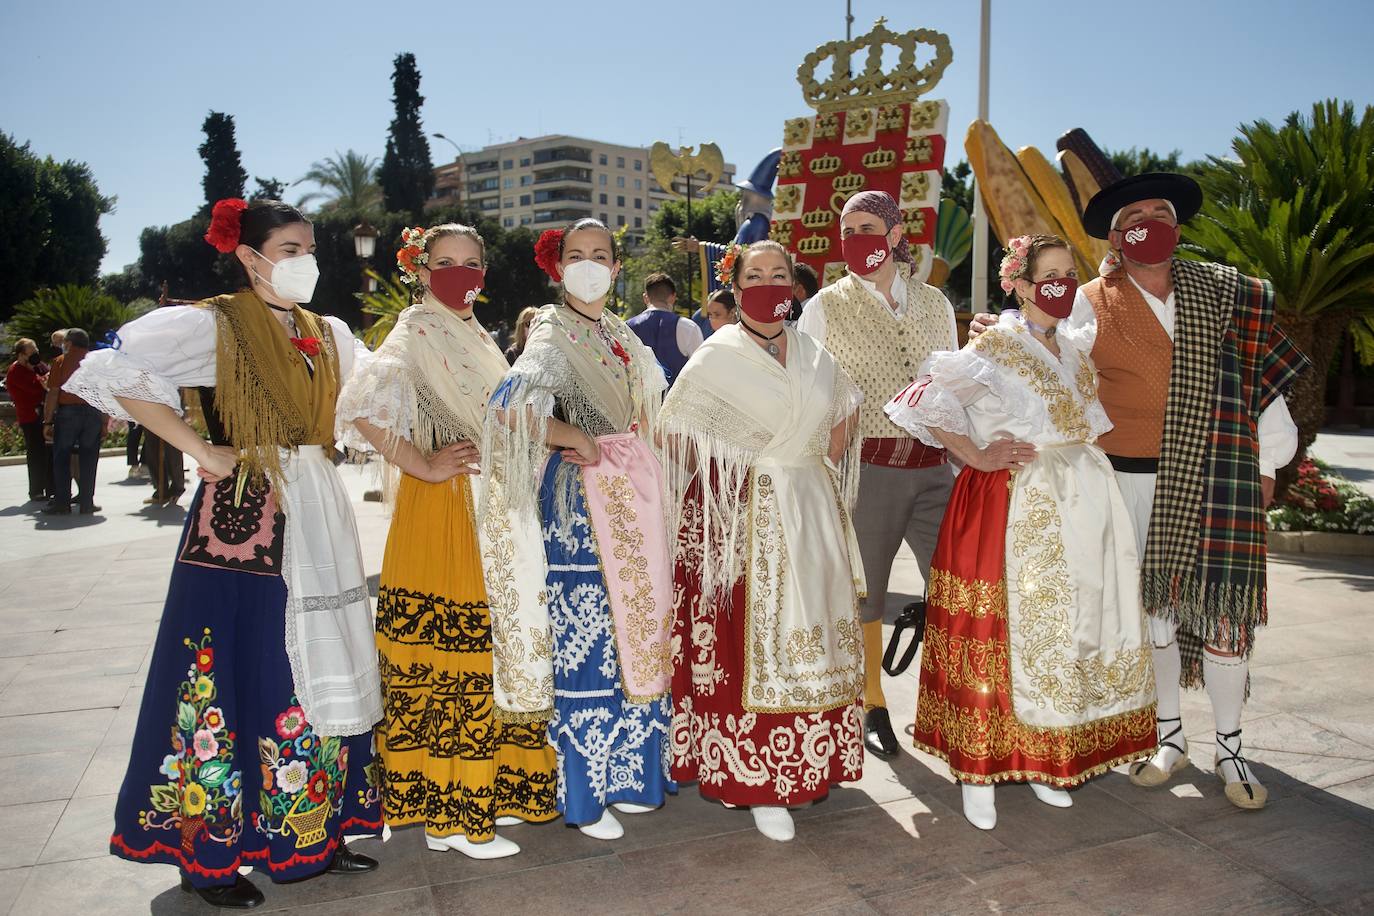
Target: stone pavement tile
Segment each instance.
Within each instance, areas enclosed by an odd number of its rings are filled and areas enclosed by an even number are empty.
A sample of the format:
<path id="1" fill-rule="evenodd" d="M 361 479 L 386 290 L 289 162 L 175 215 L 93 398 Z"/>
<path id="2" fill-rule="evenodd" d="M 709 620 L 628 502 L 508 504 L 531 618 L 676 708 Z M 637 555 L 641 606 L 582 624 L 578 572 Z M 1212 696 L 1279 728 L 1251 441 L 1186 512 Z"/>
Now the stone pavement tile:
<path id="1" fill-rule="evenodd" d="M 1257 639 L 1250 663 L 1253 669 L 1271 665 L 1357 654 L 1374 658 L 1374 631 L 1366 627 L 1352 626 L 1352 620 L 1326 620 L 1319 622 L 1267 627 Z"/>
<path id="2" fill-rule="evenodd" d="M 51 679 L 33 680 L 22 683 L 13 682 L 0 692 L 0 717 L 96 708 L 116 707 L 121 703 L 128 690 L 133 673 L 103 677 L 88 677 L 77 680 Z"/>
<path id="3" fill-rule="evenodd" d="M 207 916 L 212 912 L 200 899 L 179 890 L 179 870 L 175 866 L 131 862 L 107 855 L 99 858 L 34 866 L 12 910 L 16 916 L 71 916 L 75 914 L 99 914 L 103 916 L 145 916 L 150 913 L 160 916 Z"/>
<path id="4" fill-rule="evenodd" d="M 1310 793 L 1307 798 L 1316 803 L 1337 810 L 1369 828 L 1374 828 L 1374 775 Z"/>
<path id="5" fill-rule="evenodd" d="M 9 869 L 36 864 L 44 846 L 61 816 L 66 805 L 66 800 L 58 799 L 45 802 L 0 806 L 0 869 Z"/>
<path id="6" fill-rule="evenodd" d="M 28 665 L 12 680 L 12 686 L 41 682 L 78 683 L 120 676 L 131 677 L 137 672 L 147 651 L 146 645 L 126 645 L 121 647 L 66 652 L 32 656 Z"/>
<path id="7" fill-rule="evenodd" d="M 68 611 L 37 613 L 0 611 L 0 635 L 46 631 L 65 630 L 122 625 L 156 623 L 161 619 L 162 603 L 160 599 L 155 602 L 145 601 L 136 604 L 120 605 L 96 605 L 88 601 L 77 608 Z"/>
<path id="8" fill-rule="evenodd" d="M 27 663 L 28 659 L 23 657 L 19 658 L 0 658 L 0 690 L 4 689 Z M 3 634 L 0 634 L 0 638 L 3 638 Z"/>
<path id="9" fill-rule="evenodd" d="M 13 656 L 46 655 L 66 652 L 134 646 L 145 648 L 151 645 L 157 634 L 157 623 L 149 621 L 128 624 L 82 628 L 62 628 L 56 621 L 53 630 L 49 631 L 12 635 L 0 642 L 0 656 Z"/>
<path id="10" fill-rule="evenodd" d="M 93 749 L 78 750 L 60 750 L 47 753 L 0 758 L 0 805 L 11 805 L 70 798 L 93 755 Z"/>
<path id="11" fill-rule="evenodd" d="M 1168 830 L 1066 854 L 1038 863 L 1038 870 L 1096 911 L 1141 913 L 1159 909 L 1164 900 L 1185 901 L 1188 912 L 1212 914 L 1281 913 L 1304 913 L 1313 909 L 1313 903 L 1261 874 L 1228 858 L 1225 850 L 1213 850 L 1176 831 Z"/>
<path id="12" fill-rule="evenodd" d="M 610 843 L 588 840 L 576 831 L 568 831 L 561 821 L 555 822 L 563 831 L 575 833 L 581 839 L 607 847 L 609 852 L 620 853 L 746 830 L 754 830 L 752 817 L 747 810 L 731 810 L 716 801 L 702 797 L 695 785 L 683 785 L 676 796 L 669 796 L 662 810 L 640 814 L 615 813 L 617 818 L 625 828 L 625 837 Z M 508 833 L 509 838 L 521 842 L 514 833 Z"/>
<path id="13" fill-rule="evenodd" d="M 70 749 L 100 746 L 116 710 L 106 708 L 30 715 L 17 715 L 0 718 L 0 757 L 41 753 L 59 749 Z"/>
<path id="14" fill-rule="evenodd" d="M 660 912 L 700 910 L 707 900 L 712 911 L 748 913 L 775 912 L 794 913 L 858 900 L 858 893 L 827 867 L 825 861 L 798 842 L 780 843 L 765 838 L 754 830 L 750 830 L 617 855 L 626 869 L 626 887 L 633 888 Z"/>
<path id="15" fill-rule="evenodd" d="M 1364 747 L 1374 750 L 1374 704 L 1362 704 L 1353 706 L 1349 705 L 1337 711 L 1327 712 L 1307 712 L 1302 714 L 1301 718 L 1309 722 L 1315 727 L 1325 729 L 1340 735 Z"/>
<path id="16" fill-rule="evenodd" d="M 1251 671 L 1252 695 L 1268 703 L 1281 705 L 1283 710 L 1302 716 L 1309 714 L 1336 715 L 1348 709 L 1366 708 L 1374 703 L 1374 678 L 1370 678 L 1370 657 L 1364 654 L 1269 665 Z"/>
<path id="17" fill-rule="evenodd" d="M 1094 916 L 1098 911 L 1082 903 L 1058 883 L 1047 878 L 1034 865 L 1017 864 L 971 876 L 959 876 L 931 882 L 909 889 L 866 899 L 869 905 L 880 914 L 923 916 L 934 913 L 950 916 L 982 916 L 989 913 L 1014 913 L 1018 916 Z"/>
<path id="18" fill-rule="evenodd" d="M 75 799 L 116 794 L 120 790 L 130 758 L 132 747 L 131 743 L 107 743 L 99 746 L 90 761 L 73 795 Z"/>
<path id="19" fill-rule="evenodd" d="M 941 879 L 984 872 L 1025 861 L 1025 857 L 1004 846 L 990 833 L 973 829 L 961 816 L 928 794 L 852 811 L 844 811 L 799 822 L 796 842 L 802 843 L 849 887 L 864 897 L 876 896 Z"/>
<path id="20" fill-rule="evenodd" d="M 1234 861 L 1241 863 L 1320 905 L 1338 912 L 1361 912 L 1374 908 L 1374 871 L 1367 864 L 1374 861 L 1374 830 L 1308 798 L 1293 798 L 1276 801 L 1260 812 L 1242 811 L 1182 827 L 1183 832 Z"/>
<path id="21" fill-rule="evenodd" d="M 1157 822 L 1119 799 L 1090 785 L 1072 791 L 1073 806 L 1066 809 L 1056 808 L 1040 802 L 1028 785 L 1020 783 L 998 785 L 996 791 L 997 825 L 994 837 L 1002 844 L 1032 862 L 1070 851 L 1155 832 L 1160 828 Z M 978 830 L 962 819 L 962 794 L 959 786 L 953 785 L 935 792 L 935 798 L 958 815 L 965 828 L 971 831 Z"/>
<path id="22" fill-rule="evenodd" d="M 38 864 L 102 857 L 109 855 L 109 840 L 113 825 L 116 795 L 107 795 L 71 799 L 38 858 Z"/>
<path id="23" fill-rule="evenodd" d="M 508 873 L 434 886 L 432 891 L 436 913 L 445 914 L 527 913 L 566 916 L 617 916 L 621 914 L 661 913 L 670 910 L 666 901 L 634 883 L 627 868 L 615 855 L 605 855 L 531 869 L 514 874 Z M 660 859 L 660 868 L 670 867 L 671 861 Z"/>
<path id="24" fill-rule="evenodd" d="M 491 861 L 473 860 L 456 851 L 429 851 L 425 844 L 422 827 L 417 825 L 393 832 L 391 843 L 401 842 L 416 850 L 415 854 L 432 885 L 446 884 L 529 870 L 572 861 L 614 855 L 616 844 L 589 838 L 558 820 L 543 824 L 524 824 L 500 829 L 501 835 L 518 844 L 522 850 L 518 855 Z M 652 827 L 642 821 L 637 828 L 633 825 L 627 828 L 627 835 L 636 830 L 652 832 Z M 656 812 L 637 816 L 641 818 L 657 818 L 662 825 L 663 812 Z"/>
<path id="25" fill-rule="evenodd" d="M 1152 788 L 1139 787 L 1130 783 L 1125 765 L 1092 781 L 1089 788 L 1109 794 L 1156 821 L 1175 827 L 1205 819 L 1228 815 L 1238 810 L 1225 798 L 1223 783 L 1211 771 L 1200 768 L 1199 761 L 1211 759 L 1211 747 L 1197 750 L 1198 757 L 1191 754 L 1195 745 L 1190 745 L 1191 764 L 1164 786 Z M 1309 786 L 1280 772 L 1257 762 L 1253 765 L 1257 776 L 1268 790 L 1271 801 L 1298 796 L 1309 790 Z"/>
<path id="26" fill-rule="evenodd" d="M 102 576 L 74 572 L 61 575 L 36 577 L 25 581 L 20 585 L 7 588 L 3 607 L 7 613 L 18 608 L 31 613 L 48 613 L 75 608 L 88 594 L 102 582 Z"/>
<path id="27" fill-rule="evenodd" d="M 12 906 L 19 896 L 22 888 L 32 868 L 24 867 L 0 870 L 0 916 L 13 912 Z"/>
<path id="28" fill-rule="evenodd" d="M 361 895 L 339 900 L 274 909 L 269 904 L 253 912 L 271 912 L 287 914 L 294 916 L 435 916 L 443 911 L 437 910 L 430 887 L 418 887 L 388 893 Z M 510 908 L 507 912 L 516 912 L 515 908 Z M 474 912 L 465 908 L 462 912 Z"/>
<path id="29" fill-rule="evenodd" d="M 1254 764 L 1259 780 L 1272 789 L 1271 783 L 1281 786 L 1280 796 L 1304 794 L 1313 789 L 1319 789 L 1348 782 L 1374 773 L 1374 761 L 1363 757 L 1325 756 L 1257 748 L 1251 751 L 1247 741 L 1245 757 Z M 1190 744 L 1190 754 L 1196 765 L 1210 767 L 1215 756 L 1215 745 L 1211 742 L 1196 741 Z"/>
<path id="30" fill-rule="evenodd" d="M 374 872 L 356 875 L 339 875 L 321 874 L 308 880 L 289 883 L 273 883 L 263 870 L 255 870 L 251 878 L 265 896 L 267 908 L 276 909 L 307 906 L 325 902 L 337 903 L 361 895 L 374 895 L 425 887 L 430 883 L 419 860 L 424 848 L 416 849 L 414 844 L 390 842 L 384 843 L 378 837 L 351 840 L 349 846 L 358 852 L 376 858 L 381 866 Z"/>

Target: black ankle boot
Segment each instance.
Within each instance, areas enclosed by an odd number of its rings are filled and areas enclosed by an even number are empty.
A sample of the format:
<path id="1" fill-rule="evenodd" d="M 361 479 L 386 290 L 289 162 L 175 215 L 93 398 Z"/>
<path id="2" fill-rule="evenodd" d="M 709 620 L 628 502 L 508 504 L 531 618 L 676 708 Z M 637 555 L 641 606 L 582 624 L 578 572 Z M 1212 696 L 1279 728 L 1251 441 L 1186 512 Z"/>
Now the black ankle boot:
<path id="1" fill-rule="evenodd" d="M 264 894 L 256 888 L 254 884 L 241 875 L 236 875 L 234 884 L 200 888 L 194 887 L 187 876 L 183 874 L 181 878 L 181 889 L 189 893 L 193 892 L 210 905 L 222 908 L 239 909 L 253 908 L 265 902 Z"/>
<path id="2" fill-rule="evenodd" d="M 864 743 L 868 751 L 883 759 L 890 759 L 898 754 L 899 746 L 891 725 L 888 710 L 883 707 L 873 707 L 864 714 L 863 731 Z"/>
<path id="3" fill-rule="evenodd" d="M 349 875 L 366 873 L 375 870 L 379 865 L 378 861 L 368 856 L 351 851 L 341 842 L 326 871 L 331 874 L 345 874 Z"/>

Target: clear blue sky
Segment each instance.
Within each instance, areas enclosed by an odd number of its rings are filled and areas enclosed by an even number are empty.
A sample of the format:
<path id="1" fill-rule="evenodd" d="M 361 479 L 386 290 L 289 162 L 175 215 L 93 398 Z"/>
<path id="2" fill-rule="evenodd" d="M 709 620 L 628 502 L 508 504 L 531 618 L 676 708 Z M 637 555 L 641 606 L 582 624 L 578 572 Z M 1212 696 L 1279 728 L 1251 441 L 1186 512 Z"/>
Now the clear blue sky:
<path id="1" fill-rule="evenodd" d="M 808 113 L 794 75 L 809 50 L 843 34 L 843 0 L 744 0 L 688 5 L 653 2 L 594 2 L 228 3 L 71 0 L 45 4 L 3 3 L 0 20 L 0 127 L 41 154 L 89 162 L 104 193 L 118 195 L 118 210 L 102 221 L 111 248 L 103 267 L 113 271 L 136 259 L 141 228 L 184 220 L 201 203 L 200 123 L 210 109 L 233 113 L 248 174 L 294 181 L 318 158 L 350 148 L 380 156 L 391 111 L 389 77 L 395 52 L 413 51 L 422 70 L 425 126 L 469 146 L 543 133 L 569 133 L 628 144 L 716 141 L 743 172 L 779 142 L 783 119 Z M 1105 148 L 1144 146 L 1194 157 L 1226 152 L 1239 122 L 1278 118 L 1328 95 L 1374 103 L 1374 3 L 1369 0 L 1160 0 L 1137 4 L 1085 0 L 993 1 L 991 121 L 1009 146 L 1038 145 L 1051 159 L 1056 136 L 1082 125 Z M 933 95 L 951 103 L 951 163 L 961 158 L 964 129 L 977 111 L 978 1 L 853 0 L 857 35 L 883 14 L 894 30 L 930 27 L 950 35 L 955 58 Z M 432 140 L 436 162 L 452 155 L 451 146 Z"/>

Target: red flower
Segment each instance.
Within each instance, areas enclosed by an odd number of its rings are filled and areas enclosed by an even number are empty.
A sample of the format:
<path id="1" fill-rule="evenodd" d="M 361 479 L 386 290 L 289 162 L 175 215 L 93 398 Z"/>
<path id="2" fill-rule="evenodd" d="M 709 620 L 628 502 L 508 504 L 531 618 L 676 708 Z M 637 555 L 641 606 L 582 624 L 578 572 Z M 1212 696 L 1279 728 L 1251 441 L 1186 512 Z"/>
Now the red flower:
<path id="1" fill-rule="evenodd" d="M 561 281 L 561 272 L 559 268 L 560 251 L 563 235 L 562 230 L 546 230 L 540 236 L 535 246 L 535 262 L 549 276 L 556 281 Z"/>
<path id="2" fill-rule="evenodd" d="M 247 208 L 247 202 L 238 198 L 229 198 L 218 201 L 212 209 L 212 218 L 208 229 L 204 237 L 206 241 L 222 253 L 233 251 L 239 243 L 241 229 L 240 225 L 242 212 Z"/>
<path id="3" fill-rule="evenodd" d="M 621 360 L 624 365 L 628 367 L 630 361 L 630 357 L 618 340 L 611 339 L 611 349 L 614 355 Z"/>
<path id="4" fill-rule="evenodd" d="M 313 357 L 318 355 L 320 351 L 321 343 L 320 339 L 316 337 L 305 337 L 303 338 L 291 338 L 291 342 L 299 351 L 307 356 Z"/>
<path id="5" fill-rule="evenodd" d="M 212 648 L 206 647 L 197 651 L 196 658 L 196 665 L 199 671 L 204 672 L 208 671 L 212 668 L 214 655 Z"/>
<path id="6" fill-rule="evenodd" d="M 327 798 L 329 783 L 324 770 L 316 770 L 307 783 L 306 790 L 309 800 L 317 804 L 323 803 Z"/>

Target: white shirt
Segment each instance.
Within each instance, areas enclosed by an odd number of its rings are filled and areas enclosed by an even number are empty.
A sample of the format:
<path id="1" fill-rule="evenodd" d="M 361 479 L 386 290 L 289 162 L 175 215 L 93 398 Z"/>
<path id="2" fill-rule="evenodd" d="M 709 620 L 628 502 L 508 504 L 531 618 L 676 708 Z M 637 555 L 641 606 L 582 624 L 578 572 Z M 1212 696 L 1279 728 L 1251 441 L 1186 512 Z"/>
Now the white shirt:
<path id="1" fill-rule="evenodd" d="M 676 331 L 676 345 L 684 357 L 689 357 L 700 347 L 704 340 L 701 329 L 693 320 L 679 316 Z M 672 310 L 650 302 L 646 308 L 672 312 Z"/>
<path id="2" fill-rule="evenodd" d="M 897 304 L 895 310 L 879 290 L 876 283 L 857 275 L 852 275 L 875 301 L 892 312 L 899 319 L 904 317 L 907 298 L 907 285 L 898 272 L 893 277 L 891 292 L 892 298 Z M 817 301 L 820 295 L 812 297 L 805 302 L 801 316 L 797 324 L 797 329 L 813 337 L 823 346 L 825 345 L 826 319 L 823 311 Z M 957 325 L 953 308 L 946 299 L 949 317 L 950 335 L 949 350 L 959 350 Z"/>
<path id="3" fill-rule="evenodd" d="M 1284 398 L 1279 396 L 1263 410 L 1258 420 L 1257 429 L 1260 475 L 1273 478 L 1277 468 L 1287 464 L 1296 453 L 1298 442 L 1297 430 Z M 1082 349 L 1090 351 L 1095 341 L 1097 330 L 1097 318 L 1091 302 L 1080 287 L 1077 293 L 1071 314 L 1063 324 L 1064 334 L 1072 336 Z M 1128 278 L 1139 291 L 1168 336 L 1173 340 L 1176 310 L 1175 297 L 1172 290 L 1164 301 L 1150 293 L 1128 274 Z"/>

